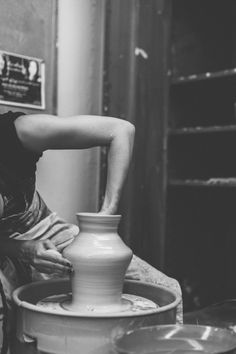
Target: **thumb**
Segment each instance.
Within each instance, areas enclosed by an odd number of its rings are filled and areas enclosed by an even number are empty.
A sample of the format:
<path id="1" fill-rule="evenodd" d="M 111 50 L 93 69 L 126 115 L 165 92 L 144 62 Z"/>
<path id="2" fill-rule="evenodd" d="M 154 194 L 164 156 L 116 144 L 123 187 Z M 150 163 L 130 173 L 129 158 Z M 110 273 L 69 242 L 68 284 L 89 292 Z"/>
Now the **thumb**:
<path id="1" fill-rule="evenodd" d="M 57 251 L 57 249 L 53 242 L 49 240 L 45 240 L 44 243 L 44 245 L 45 249 L 49 249 Z"/>

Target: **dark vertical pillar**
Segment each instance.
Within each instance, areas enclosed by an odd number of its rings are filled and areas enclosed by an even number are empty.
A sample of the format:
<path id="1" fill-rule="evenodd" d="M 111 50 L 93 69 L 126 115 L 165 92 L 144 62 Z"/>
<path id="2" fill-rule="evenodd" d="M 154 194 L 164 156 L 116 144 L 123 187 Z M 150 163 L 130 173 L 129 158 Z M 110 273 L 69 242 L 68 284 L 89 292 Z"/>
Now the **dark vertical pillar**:
<path id="1" fill-rule="evenodd" d="M 165 142 L 166 130 L 166 103 L 167 65 L 167 48 L 169 21 L 169 16 L 167 7 L 168 1 L 160 0 L 117 0 L 107 2 L 106 48 L 105 54 L 104 99 L 104 113 L 126 119 L 134 123 L 136 127 L 136 137 L 133 162 L 123 195 L 120 210 L 123 216 L 121 228 L 121 234 L 130 245 L 136 254 L 148 261 L 155 266 L 163 268 L 164 259 L 165 196 L 166 164 Z"/>

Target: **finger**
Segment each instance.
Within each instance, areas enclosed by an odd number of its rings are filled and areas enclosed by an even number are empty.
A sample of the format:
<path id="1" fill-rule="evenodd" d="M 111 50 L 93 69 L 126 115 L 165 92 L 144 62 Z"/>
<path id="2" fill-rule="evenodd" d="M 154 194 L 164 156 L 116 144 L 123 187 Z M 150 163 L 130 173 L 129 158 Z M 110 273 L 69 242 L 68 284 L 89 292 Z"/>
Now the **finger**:
<path id="1" fill-rule="evenodd" d="M 34 264 L 35 268 L 36 268 L 40 271 L 48 274 L 52 273 L 67 274 L 71 274 L 72 272 L 72 268 L 67 266 L 67 267 L 57 263 L 51 262 L 47 260 L 39 260 L 41 261 L 36 261 Z"/>
<path id="2" fill-rule="evenodd" d="M 44 243 L 44 247 L 47 249 L 51 249 L 57 251 L 57 249 L 53 242 L 49 240 L 45 240 Z"/>
<path id="3" fill-rule="evenodd" d="M 50 261 L 54 263 L 57 263 L 68 267 L 72 267 L 71 263 L 65 258 L 57 251 L 51 249 L 47 249 L 42 255 L 41 253 L 41 257 Z"/>

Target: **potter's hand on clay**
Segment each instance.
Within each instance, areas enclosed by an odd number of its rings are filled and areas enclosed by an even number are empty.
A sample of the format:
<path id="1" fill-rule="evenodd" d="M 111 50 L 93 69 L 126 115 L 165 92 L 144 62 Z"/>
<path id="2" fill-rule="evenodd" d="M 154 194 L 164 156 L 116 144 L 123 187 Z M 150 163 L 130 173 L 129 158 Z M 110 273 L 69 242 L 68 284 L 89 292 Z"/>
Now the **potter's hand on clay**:
<path id="1" fill-rule="evenodd" d="M 70 262 L 63 257 L 57 250 L 54 244 L 49 240 L 45 240 L 41 241 L 22 241 L 21 252 L 21 259 L 29 263 L 34 267 L 40 272 L 49 274 L 53 273 L 57 273 L 63 275 L 67 275 L 65 274 L 71 273 L 72 269 Z"/>
<path id="2" fill-rule="evenodd" d="M 101 208 L 98 213 L 100 215 L 114 215 L 116 211 L 116 208 Z"/>

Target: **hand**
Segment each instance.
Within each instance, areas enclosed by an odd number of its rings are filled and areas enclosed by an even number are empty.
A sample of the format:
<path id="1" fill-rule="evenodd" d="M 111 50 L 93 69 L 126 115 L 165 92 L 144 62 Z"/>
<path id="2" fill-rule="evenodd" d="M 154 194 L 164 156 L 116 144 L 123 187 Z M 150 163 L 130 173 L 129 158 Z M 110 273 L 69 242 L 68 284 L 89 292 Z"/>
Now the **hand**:
<path id="1" fill-rule="evenodd" d="M 30 263 L 34 267 L 40 272 L 49 274 L 54 273 L 63 275 L 67 275 L 72 272 L 72 267 L 71 263 L 60 254 L 57 250 L 55 246 L 50 240 L 36 241 L 22 241 L 20 252 L 20 258 L 25 262 Z"/>
<path id="2" fill-rule="evenodd" d="M 98 214 L 107 215 L 115 215 L 117 211 L 118 205 L 118 197 L 116 201 L 117 202 L 113 201 L 113 203 L 109 202 L 108 200 L 104 200 L 100 209 L 98 212 Z"/>

